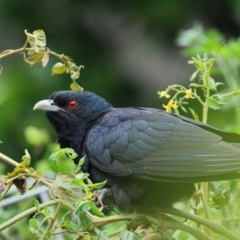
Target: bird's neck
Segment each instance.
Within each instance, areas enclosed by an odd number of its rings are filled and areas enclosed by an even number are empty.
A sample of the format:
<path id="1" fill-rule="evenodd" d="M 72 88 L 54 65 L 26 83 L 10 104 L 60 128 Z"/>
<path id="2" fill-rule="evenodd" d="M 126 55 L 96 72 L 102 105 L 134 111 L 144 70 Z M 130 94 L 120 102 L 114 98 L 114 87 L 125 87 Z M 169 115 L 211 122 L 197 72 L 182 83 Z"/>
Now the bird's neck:
<path id="1" fill-rule="evenodd" d="M 77 130 L 70 128 L 65 127 L 64 131 L 61 129 L 57 130 L 58 142 L 59 143 L 61 148 L 65 148 L 68 147 L 73 148 L 79 155 L 86 135 L 86 130 L 84 126 L 84 128 L 80 127 L 79 126 Z"/>

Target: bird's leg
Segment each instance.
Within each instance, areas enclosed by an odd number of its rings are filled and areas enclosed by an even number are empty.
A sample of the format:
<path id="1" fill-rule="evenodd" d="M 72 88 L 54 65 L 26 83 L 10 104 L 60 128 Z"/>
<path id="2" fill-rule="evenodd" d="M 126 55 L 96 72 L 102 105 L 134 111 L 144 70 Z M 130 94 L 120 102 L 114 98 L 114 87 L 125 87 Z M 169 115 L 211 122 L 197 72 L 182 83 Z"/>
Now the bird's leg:
<path id="1" fill-rule="evenodd" d="M 102 189 L 93 191 L 93 196 L 97 199 L 96 204 L 98 206 L 100 206 L 100 211 L 104 211 L 102 210 L 109 207 L 108 206 L 104 206 L 103 201 L 103 200 L 107 198 L 111 198 L 113 197 L 112 190 L 108 188 L 104 188 Z"/>

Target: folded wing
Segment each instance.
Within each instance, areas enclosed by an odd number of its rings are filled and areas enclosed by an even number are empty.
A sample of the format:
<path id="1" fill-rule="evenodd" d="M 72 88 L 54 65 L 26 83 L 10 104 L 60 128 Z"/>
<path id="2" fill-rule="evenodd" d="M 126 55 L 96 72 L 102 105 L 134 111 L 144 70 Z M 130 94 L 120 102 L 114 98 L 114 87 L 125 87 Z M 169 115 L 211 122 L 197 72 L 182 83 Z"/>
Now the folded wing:
<path id="1" fill-rule="evenodd" d="M 94 124 L 87 137 L 87 148 L 88 154 L 93 165 L 102 171 L 115 176 L 124 176 L 131 175 L 136 177 L 159 181 L 178 182 L 191 182 L 217 180 L 235 178 L 239 177 L 240 165 L 240 144 L 236 143 L 229 143 L 222 140 L 222 132 L 207 125 L 182 117 L 177 116 L 155 109 L 146 109 L 124 108 L 122 109 L 116 109 L 106 114 Z M 234 134 L 234 139 L 240 141 L 240 136 Z"/>

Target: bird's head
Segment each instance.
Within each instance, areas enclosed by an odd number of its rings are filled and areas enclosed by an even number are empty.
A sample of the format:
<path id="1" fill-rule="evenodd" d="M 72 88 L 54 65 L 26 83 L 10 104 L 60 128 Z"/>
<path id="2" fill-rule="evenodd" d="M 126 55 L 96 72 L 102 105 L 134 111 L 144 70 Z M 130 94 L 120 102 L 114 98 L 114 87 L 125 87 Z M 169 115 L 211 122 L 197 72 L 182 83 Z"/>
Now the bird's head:
<path id="1" fill-rule="evenodd" d="M 57 131 L 59 138 L 61 134 L 66 134 L 70 135 L 75 134 L 79 134 L 79 131 L 86 131 L 86 128 L 91 124 L 99 117 L 104 113 L 108 112 L 111 106 L 105 99 L 90 92 L 84 91 L 60 91 L 53 93 L 49 99 L 40 101 L 35 104 L 34 109 L 44 110 L 48 119 Z"/>

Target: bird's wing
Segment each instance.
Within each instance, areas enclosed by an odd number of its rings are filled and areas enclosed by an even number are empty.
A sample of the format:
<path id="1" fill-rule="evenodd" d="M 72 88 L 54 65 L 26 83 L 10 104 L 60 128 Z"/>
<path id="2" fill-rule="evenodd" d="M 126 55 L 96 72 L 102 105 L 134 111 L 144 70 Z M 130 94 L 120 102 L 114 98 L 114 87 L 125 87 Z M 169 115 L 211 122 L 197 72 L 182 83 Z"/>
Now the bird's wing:
<path id="1" fill-rule="evenodd" d="M 235 177 L 234 172 L 240 171 L 240 149 L 233 144 L 223 141 L 221 136 L 215 133 L 218 131 L 215 129 L 210 133 L 211 127 L 207 125 L 198 124 L 198 122 L 183 118 L 155 109 L 146 109 L 125 108 L 121 109 L 116 109 L 106 114 L 94 124 L 87 137 L 87 152 L 93 165 L 102 171 L 115 176 L 121 176 L 132 175 L 136 177 L 165 181 L 181 181 L 185 182 L 192 181 L 204 181 Z"/>

